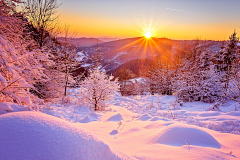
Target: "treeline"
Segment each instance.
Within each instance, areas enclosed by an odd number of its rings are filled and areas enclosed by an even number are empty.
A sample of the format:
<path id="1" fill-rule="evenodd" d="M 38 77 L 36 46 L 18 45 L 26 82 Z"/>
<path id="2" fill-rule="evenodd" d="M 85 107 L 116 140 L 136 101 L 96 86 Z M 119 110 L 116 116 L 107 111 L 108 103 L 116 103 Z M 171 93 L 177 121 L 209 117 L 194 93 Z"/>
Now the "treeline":
<path id="1" fill-rule="evenodd" d="M 132 75 L 132 68 L 122 68 L 114 73 L 118 76 L 121 82 L 121 91 L 122 95 L 141 94 L 145 94 L 149 93 L 154 94 L 171 95 L 176 94 L 179 101 L 187 102 L 194 101 L 201 101 L 210 103 L 215 102 L 222 102 L 227 99 L 231 99 L 239 102 L 240 93 L 239 60 L 240 53 L 239 40 L 235 31 L 229 38 L 229 40 L 222 43 L 221 48 L 218 52 L 213 52 L 207 48 L 210 46 L 208 41 L 201 41 L 199 40 L 193 41 L 194 43 L 187 45 L 183 48 L 177 50 L 177 53 L 173 54 L 168 52 L 167 53 L 155 58 L 153 64 L 149 69 L 141 71 L 141 81 L 129 81 L 128 79 L 134 78 Z"/>

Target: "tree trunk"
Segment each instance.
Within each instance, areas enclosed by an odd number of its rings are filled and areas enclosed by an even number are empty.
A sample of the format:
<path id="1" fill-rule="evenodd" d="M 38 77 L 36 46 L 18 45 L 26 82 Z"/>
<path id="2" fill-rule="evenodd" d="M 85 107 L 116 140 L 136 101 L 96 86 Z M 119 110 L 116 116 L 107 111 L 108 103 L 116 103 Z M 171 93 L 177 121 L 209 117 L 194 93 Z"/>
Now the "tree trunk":
<path id="1" fill-rule="evenodd" d="M 66 70 L 65 81 L 66 79 L 65 87 L 64 96 L 66 96 L 67 87 L 68 81 L 68 69 L 66 65 Z"/>

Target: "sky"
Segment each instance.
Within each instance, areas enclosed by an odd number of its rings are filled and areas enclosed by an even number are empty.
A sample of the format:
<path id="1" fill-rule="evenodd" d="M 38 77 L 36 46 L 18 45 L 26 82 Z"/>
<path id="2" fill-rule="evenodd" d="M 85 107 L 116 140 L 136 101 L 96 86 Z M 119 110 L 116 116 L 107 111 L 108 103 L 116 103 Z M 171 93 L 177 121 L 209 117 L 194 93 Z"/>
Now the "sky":
<path id="1" fill-rule="evenodd" d="M 77 37 L 91 37 L 95 38 L 100 37 L 128 38 L 133 37 L 139 37 L 143 36 L 145 32 L 150 31 L 152 36 L 160 38 L 164 37 L 172 39 L 186 40 L 199 38 L 205 40 L 227 40 L 234 31 L 234 28 L 240 36 L 240 0 L 58 0 L 61 5 L 59 8 L 60 19 L 62 25 L 69 24 L 71 32 L 76 32 Z"/>

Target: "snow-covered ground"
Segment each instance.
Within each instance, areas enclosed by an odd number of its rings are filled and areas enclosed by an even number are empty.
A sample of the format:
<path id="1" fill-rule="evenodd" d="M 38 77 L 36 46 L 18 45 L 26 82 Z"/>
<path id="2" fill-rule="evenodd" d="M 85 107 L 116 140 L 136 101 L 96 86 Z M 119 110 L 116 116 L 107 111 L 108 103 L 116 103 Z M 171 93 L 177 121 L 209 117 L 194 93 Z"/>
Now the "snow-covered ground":
<path id="1" fill-rule="evenodd" d="M 106 111 L 93 112 L 88 108 L 74 103 L 77 98 L 72 99 L 73 103 L 65 107 L 60 104 L 53 104 L 47 109 L 42 110 L 44 114 L 36 112 L 19 112 L 16 114 L 7 112 L 11 111 L 24 110 L 20 107 L 10 107 L 14 104 L 6 103 L 8 106 L 8 111 L 2 111 L 2 113 L 8 113 L 0 115 L 0 138 L 5 139 L 4 143 L 0 143 L 1 150 L 6 145 L 12 147 L 16 147 L 12 154 L 21 148 L 17 141 L 23 138 L 28 139 L 27 144 L 32 140 L 37 141 L 37 137 L 33 138 L 32 134 L 38 133 L 38 136 L 49 135 L 46 139 L 42 137 L 41 141 L 46 141 L 50 146 L 59 144 L 59 151 L 66 150 L 66 154 L 61 154 L 62 159 L 78 159 L 72 156 L 68 158 L 65 156 L 70 153 L 84 156 L 90 154 L 95 154 L 97 156 L 84 159 L 105 159 L 97 155 L 102 152 L 106 153 L 107 159 L 114 159 L 118 158 L 123 159 L 185 159 L 240 159 L 240 110 L 239 105 L 231 100 L 220 107 L 220 111 L 208 111 L 212 104 L 199 102 L 183 103 L 181 107 L 179 103 L 176 103 L 175 96 L 148 95 L 123 97 L 116 93 L 111 100 L 107 102 L 108 107 Z M 80 152 L 77 154 L 77 150 L 83 149 L 83 145 L 90 148 L 98 148 L 94 153 L 87 149 L 84 153 Z M 88 145 L 85 143 L 89 138 L 80 138 L 83 135 L 90 135 L 94 140 L 89 139 L 92 142 Z M 26 128 L 30 128 L 28 136 L 24 136 L 23 132 Z M 73 139 L 68 141 L 65 147 L 63 147 L 66 137 Z M 49 127 L 45 133 L 45 126 L 50 126 L 53 130 L 49 131 Z M 48 134 L 56 134 L 60 132 L 57 138 Z M 33 128 L 42 128 L 34 132 L 30 129 Z M 35 153 L 45 156 L 44 151 Z M 72 152 L 65 148 L 69 147 L 74 148 Z M 53 152 L 48 152 L 48 155 L 55 154 Z M 1 154 L 0 150 L 0 154 L 5 156 L 8 154 Z M 8 152 L 4 149 L 3 153 Z M 21 133 L 19 136 L 15 133 Z M 15 136 L 19 138 L 11 138 Z M 108 147 L 100 147 L 108 145 Z M 25 146 L 25 150 L 29 149 Z M 33 152 L 30 148 L 29 152 Z M 36 142 L 35 146 L 39 145 Z M 30 117 L 29 121 L 26 119 Z"/>

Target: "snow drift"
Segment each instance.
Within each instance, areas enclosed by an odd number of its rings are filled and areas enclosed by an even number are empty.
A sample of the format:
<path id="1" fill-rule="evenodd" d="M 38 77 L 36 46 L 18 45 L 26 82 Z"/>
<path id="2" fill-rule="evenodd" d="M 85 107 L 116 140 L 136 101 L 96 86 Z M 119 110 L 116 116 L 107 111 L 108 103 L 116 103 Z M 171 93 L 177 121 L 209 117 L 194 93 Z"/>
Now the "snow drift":
<path id="1" fill-rule="evenodd" d="M 183 145 L 192 145 L 204 147 L 220 148 L 220 146 L 219 142 L 206 132 L 196 127 L 189 126 L 182 124 L 173 124 L 171 125 L 170 125 L 162 131 L 160 133 L 157 137 L 156 135 L 156 142 L 159 143 L 173 146 L 177 146 L 179 147 Z"/>
<path id="2" fill-rule="evenodd" d="M 77 159 L 80 160 L 84 160 L 107 159 L 132 159 L 120 153 L 115 152 L 109 148 L 109 146 L 102 141 L 97 138 L 89 132 L 81 128 L 79 124 L 72 124 L 64 120 L 48 115 L 42 113 L 27 111 L 25 112 L 18 112 L 5 114 L 0 116 L 0 146 L 1 150 L 0 151 L 1 159 L 7 160 L 10 159 L 26 160 L 29 159 L 49 159 L 54 160 L 69 159 L 73 160 Z"/>
<path id="3" fill-rule="evenodd" d="M 93 121 L 97 121 L 98 117 L 99 116 L 95 113 L 90 113 L 92 114 L 88 115 L 84 118 L 80 120 L 80 123 L 88 123 Z"/>
<path id="4" fill-rule="evenodd" d="M 15 104 L 17 103 L 13 103 L 7 102 L 9 103 L 0 103 L 0 115 L 3 114 L 10 112 L 25 111 L 29 111 L 29 110 L 26 106 Z"/>

